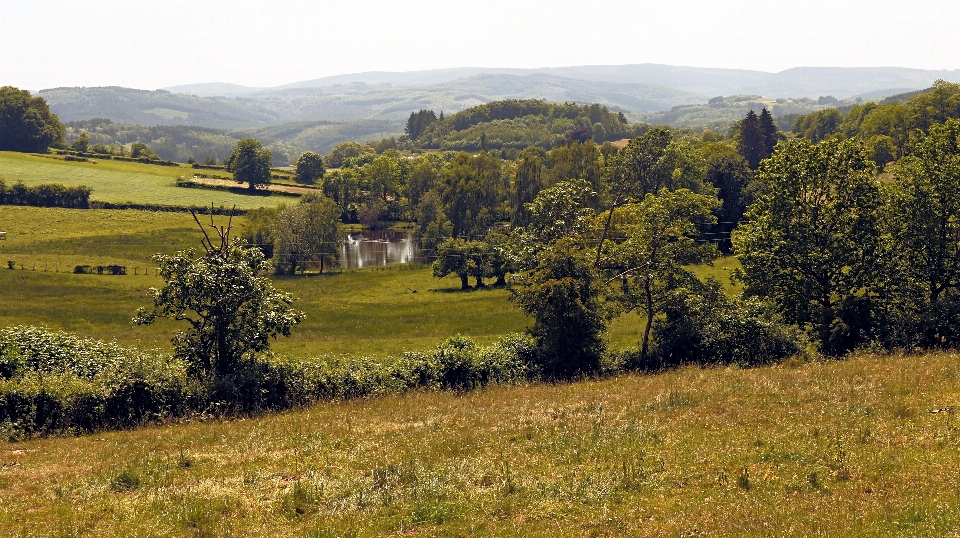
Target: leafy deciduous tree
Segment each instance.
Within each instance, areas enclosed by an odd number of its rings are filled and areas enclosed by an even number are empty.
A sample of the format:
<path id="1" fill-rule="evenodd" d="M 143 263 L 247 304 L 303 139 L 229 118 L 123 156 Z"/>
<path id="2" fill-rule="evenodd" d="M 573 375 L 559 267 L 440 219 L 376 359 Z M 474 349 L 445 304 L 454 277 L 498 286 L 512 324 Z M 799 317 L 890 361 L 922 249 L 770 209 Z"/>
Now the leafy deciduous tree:
<path id="1" fill-rule="evenodd" d="M 219 237 L 215 244 L 204 229 L 204 254 L 196 258 L 192 250 L 180 251 L 176 255 L 155 255 L 165 286 L 149 290 L 154 302 L 152 311 L 141 307 L 133 321 L 139 325 L 150 325 L 159 317 L 188 321 L 189 330 L 176 332 L 173 338 L 176 355 L 187 362 L 194 374 L 215 379 L 235 374 L 246 354 L 269 350 L 270 339 L 281 334 L 289 337 L 291 329 L 303 319 L 304 314 L 291 308 L 293 298 L 288 294 L 276 290 L 264 275 L 270 268 L 259 248 L 245 246 L 241 240 L 229 240 L 230 226 L 214 227 L 211 216 L 211 227 L 215 228 Z"/>
<path id="2" fill-rule="evenodd" d="M 0 87 L 0 150 L 45 153 L 49 146 L 61 146 L 63 142 L 63 126 L 56 115 L 51 113 L 45 100 L 41 97 L 32 97 L 29 91 L 9 86 Z"/>
<path id="3" fill-rule="evenodd" d="M 895 167 L 895 181 L 889 190 L 889 201 L 884 221 L 891 240 L 891 259 L 896 265 L 890 272 L 891 280 L 899 281 L 897 310 L 906 310 L 919 325 L 910 344 L 923 346 L 958 345 L 960 338 L 956 337 L 960 311 L 958 292 L 960 288 L 960 140 L 960 120 L 953 119 L 944 124 L 933 124 L 929 133 L 913 145 L 911 154 L 900 160 Z"/>
<path id="4" fill-rule="evenodd" d="M 303 272 L 308 262 L 319 261 L 322 273 L 325 259 L 335 261 L 339 259 L 340 247 L 343 237 L 340 222 L 340 209 L 334 201 L 326 197 L 314 195 L 305 195 L 297 204 L 280 209 L 274 231 L 277 269 L 293 275 L 298 268 Z"/>
<path id="5" fill-rule="evenodd" d="M 272 163 L 272 156 L 270 151 L 264 148 L 258 140 L 251 138 L 244 138 L 238 142 L 226 163 L 228 171 L 233 172 L 236 182 L 248 182 L 248 188 L 252 191 L 263 185 L 269 185 L 271 178 L 270 168 Z"/>
<path id="6" fill-rule="evenodd" d="M 304 152 L 295 163 L 296 179 L 299 183 L 314 184 L 319 182 L 323 179 L 326 169 L 321 155 L 313 152 Z"/>
<path id="7" fill-rule="evenodd" d="M 743 267 L 742 275 L 747 295 L 769 298 L 779 307 L 788 322 L 811 326 L 823 352 L 833 355 L 845 352 L 864 340 L 871 325 L 872 298 L 876 291 L 876 273 L 882 260 L 878 217 L 882 198 L 874 177 L 875 167 L 861 142 L 829 140 L 816 144 L 801 139 L 778 145 L 777 151 L 761 166 L 758 177 L 766 192 L 747 210 L 748 221 L 734 232 L 733 243 Z"/>
<path id="8" fill-rule="evenodd" d="M 535 267 L 521 277 L 521 285 L 513 289 L 513 298 L 520 308 L 535 319 L 531 332 L 537 341 L 540 366 L 549 376 L 568 377 L 597 370 L 605 344 L 602 336 L 607 324 L 608 316 L 603 304 L 603 285 L 589 259 L 589 255 L 573 237 L 567 237 L 558 240 L 541 251 Z"/>
<path id="9" fill-rule="evenodd" d="M 716 255 L 715 246 L 709 243 L 698 243 L 695 239 L 699 223 L 716 221 L 712 213 L 720 204 L 715 197 L 698 194 L 686 189 L 670 190 L 662 189 L 658 194 L 646 194 L 642 202 L 624 205 L 614 216 L 608 237 L 601 246 L 602 256 L 597 267 L 609 275 L 606 283 L 620 283 L 618 301 L 626 311 L 641 309 L 646 318 L 641 347 L 641 363 L 646 361 L 649 348 L 651 327 L 667 294 L 671 291 L 671 280 L 689 271 L 683 266 L 711 261 Z"/>

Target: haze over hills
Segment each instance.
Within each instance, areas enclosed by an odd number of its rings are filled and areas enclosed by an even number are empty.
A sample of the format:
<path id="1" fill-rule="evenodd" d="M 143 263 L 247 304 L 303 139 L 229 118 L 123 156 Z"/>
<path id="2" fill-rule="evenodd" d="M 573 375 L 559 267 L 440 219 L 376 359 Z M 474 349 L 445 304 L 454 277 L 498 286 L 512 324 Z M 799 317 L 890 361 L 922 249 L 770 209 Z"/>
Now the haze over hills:
<path id="1" fill-rule="evenodd" d="M 937 78 L 960 83 L 960 70 L 930 70 L 890 67 L 844 68 L 822 67 L 798 67 L 775 73 L 750 70 L 675 66 L 657 64 L 607 65 L 528 69 L 484 68 L 474 67 L 402 72 L 368 72 L 333 76 L 297 82 L 271 88 L 248 88 L 232 85 L 200 84 L 163 88 L 169 91 L 207 96 L 220 95 L 254 95 L 261 92 L 300 88 L 317 88 L 361 82 L 370 85 L 384 84 L 419 87 L 441 84 L 481 75 L 507 75 L 520 76 L 539 74 L 583 81 L 664 86 L 710 97 L 721 95 L 756 94 L 771 98 L 834 96 L 841 99 L 861 95 L 887 95 L 928 87 Z"/>
<path id="2" fill-rule="evenodd" d="M 92 88 L 60 88 L 40 91 L 53 110 L 64 122 L 104 117 L 116 122 L 146 125 L 180 124 L 233 129 L 306 121 L 350 121 L 374 119 L 401 122 L 406 120 L 410 112 L 425 108 L 450 113 L 490 101 L 513 98 L 540 98 L 552 101 L 575 101 L 583 103 L 601 103 L 615 110 L 646 112 L 665 110 L 677 105 L 705 102 L 706 96 L 663 86 L 635 83 L 591 82 L 542 74 L 519 75 L 480 75 L 424 86 L 395 86 L 390 83 L 377 84 L 361 82 L 320 86 L 303 86 L 269 89 L 237 96 L 212 95 L 204 96 L 176 93 L 165 90 L 149 91 L 114 87 Z M 219 88 L 234 92 L 238 87 L 216 84 L 203 84 L 196 88 Z"/>
<path id="3" fill-rule="evenodd" d="M 839 99 L 878 98 L 929 87 L 937 79 L 960 81 L 960 70 L 944 71 L 898 68 L 794 68 L 777 73 L 743 70 L 684 67 L 650 64 L 610 66 L 582 66 L 536 69 L 511 69 L 463 68 L 405 72 L 367 72 L 303 81 L 266 89 L 225 83 L 200 83 L 152 91 L 117 87 L 58 88 L 39 91 L 63 122 L 108 118 L 115 123 L 148 126 L 187 126 L 225 129 L 230 137 L 254 136 L 271 143 L 279 155 L 280 143 L 291 156 L 301 150 L 328 151 L 337 143 L 347 140 L 368 141 L 402 134 L 404 123 L 412 111 L 426 109 L 449 114 L 495 100 L 537 98 L 555 102 L 601 103 L 613 111 L 623 111 L 629 120 L 697 128 L 705 126 L 723 130 L 752 107 L 765 106 L 777 116 L 788 113 L 807 113 L 830 105 L 830 100 L 818 103 L 819 96 L 832 96 Z M 726 95 L 724 107 L 707 106 L 708 99 Z M 68 139 L 80 133 L 70 128 Z"/>

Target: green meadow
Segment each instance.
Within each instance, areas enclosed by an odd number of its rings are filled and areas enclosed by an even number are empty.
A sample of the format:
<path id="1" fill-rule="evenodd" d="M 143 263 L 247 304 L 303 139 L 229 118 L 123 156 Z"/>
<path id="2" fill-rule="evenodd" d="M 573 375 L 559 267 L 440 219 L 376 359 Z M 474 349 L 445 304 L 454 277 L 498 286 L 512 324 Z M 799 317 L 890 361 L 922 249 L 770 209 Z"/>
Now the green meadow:
<path id="1" fill-rule="evenodd" d="M 420 390 L 408 394 L 325 402 L 277 414 L 223 420 L 204 413 L 132 430 L 0 444 L 0 534 L 14 536 L 462 536 L 485 535 L 550 536 L 943 536 L 960 532 L 958 483 L 960 427 L 955 416 L 960 363 L 954 352 L 899 356 L 859 354 L 840 361 L 806 362 L 794 358 L 780 365 L 752 369 L 687 367 L 654 375 L 630 374 L 571 383 L 498 386 L 463 392 Z M 169 337 L 179 325 L 166 319 L 146 328 L 130 326 L 136 308 L 149 305 L 147 290 L 160 285 L 152 255 L 199 247 L 201 234 L 190 214 L 121 210 L 82 210 L 0 206 L 0 297 L 0 326 L 32 324 L 132 346 L 170 350 Z M 274 351 L 296 358 L 335 354 L 394 356 L 406 350 L 425 350 L 458 333 L 486 345 L 531 323 L 509 299 L 509 289 L 461 290 L 458 278 L 434 279 L 428 267 L 411 265 L 273 278 L 275 286 L 296 296 L 307 318 L 289 337 L 275 341 Z M 614 321 L 607 337 L 614 350 L 636 346 L 644 320 L 634 312 Z M 695 271 L 728 283 L 737 259 L 724 258 Z M 73 274 L 74 265 L 126 265 L 128 275 Z M 69 164 L 78 171 L 101 165 Z M 235 235 L 246 224 L 237 217 Z"/>
<path id="2" fill-rule="evenodd" d="M 91 201 L 107 202 L 117 204 L 155 204 L 175 206 L 211 206 L 227 208 L 250 209 L 267 206 L 274 206 L 290 201 L 290 197 L 262 195 L 250 195 L 221 190 L 176 187 L 178 177 L 192 177 L 194 170 L 185 164 L 173 167 L 107 160 L 94 159 L 90 162 L 70 162 L 54 158 L 13 152 L 0 152 L 0 177 L 10 186 L 21 180 L 27 186 L 56 183 L 71 187 L 84 185 L 92 189 Z"/>
<path id="3" fill-rule="evenodd" d="M 155 253 L 171 254 L 182 249 L 199 249 L 201 232 L 190 214 L 124 210 L 85 210 L 0 206 L 0 220 L 8 239 L 0 243 L 0 286 L 6 298 L 0 304 L 0 325 L 33 324 L 124 344 L 166 348 L 175 323 L 163 320 L 150 327 L 132 327 L 129 322 L 138 307 L 150 306 L 146 289 L 162 285 L 151 258 Z M 429 267 L 414 265 L 327 272 L 323 275 L 274 277 L 276 286 L 298 298 L 296 306 L 308 315 L 289 338 L 279 338 L 273 347 L 278 352 L 301 356 L 335 353 L 386 355 L 429 348 L 452 335 L 463 334 L 486 346 L 506 333 L 522 331 L 530 321 L 509 299 L 510 291 L 491 287 L 462 292 L 457 277 L 434 278 Z M 609 339 L 614 348 L 634 347 L 640 338 L 642 319 L 637 314 L 627 314 L 613 324 Z M 75 265 L 105 266 L 112 264 L 127 266 L 127 276 L 72 274 Z M 725 279 L 729 263 L 723 260 L 707 272 Z M 234 218 L 235 234 L 239 234 L 246 221 L 242 217 Z M 217 225 L 227 224 L 227 217 L 217 217 Z M 14 262 L 14 270 L 8 269 L 7 262 Z"/>

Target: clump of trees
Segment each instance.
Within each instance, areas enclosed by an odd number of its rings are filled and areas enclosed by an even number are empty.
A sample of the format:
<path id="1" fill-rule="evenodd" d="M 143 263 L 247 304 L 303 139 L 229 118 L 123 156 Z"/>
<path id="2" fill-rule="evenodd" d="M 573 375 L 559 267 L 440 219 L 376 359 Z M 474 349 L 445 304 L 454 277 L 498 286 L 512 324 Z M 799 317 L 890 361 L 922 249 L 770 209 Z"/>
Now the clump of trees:
<path id="1" fill-rule="evenodd" d="M 751 109 L 744 119 L 740 122 L 739 131 L 738 151 L 748 163 L 750 169 L 755 170 L 759 165 L 760 161 L 769 157 L 772 153 L 779 139 L 779 132 L 769 111 L 764 107 L 759 117 Z"/>
<path id="2" fill-rule="evenodd" d="M 264 148 L 258 140 L 251 138 L 244 138 L 237 143 L 233 151 L 225 163 L 227 170 L 233 172 L 235 180 L 240 183 L 247 183 L 249 191 L 254 191 L 260 188 L 266 188 L 271 182 L 272 153 Z"/>
<path id="3" fill-rule="evenodd" d="M 582 143 L 589 139 L 600 142 L 634 136 L 646 128 L 642 125 L 630 126 L 622 113 L 615 113 L 598 104 L 587 105 L 550 103 L 546 101 L 530 99 L 526 100 L 502 100 L 481 105 L 438 119 L 433 111 L 423 110 L 411 114 L 405 130 L 408 138 L 415 147 L 448 150 L 513 152 L 512 156 L 530 146 L 539 146 L 547 149 L 574 141 Z"/>
<path id="4" fill-rule="evenodd" d="M 191 159 L 211 166 L 220 162 L 230 155 L 238 139 L 228 134 L 226 130 L 194 126 L 147 126 L 115 123 L 108 118 L 91 118 L 93 119 L 72 121 L 65 123 L 65 137 L 67 141 L 73 143 L 86 133 L 89 140 L 88 152 L 92 153 L 109 154 L 122 157 L 130 152 L 123 148 L 136 142 L 144 143 L 154 151 L 160 160 L 187 162 Z"/>
<path id="5" fill-rule="evenodd" d="M 881 168 L 887 164 L 908 154 L 917 139 L 930 132 L 932 126 L 944 123 L 949 119 L 960 118 L 960 85 L 938 79 L 927 91 L 892 96 L 879 102 L 870 102 L 843 109 L 827 109 L 810 114 L 797 116 L 793 122 L 792 133 L 816 142 L 829 138 L 847 139 L 856 138 L 863 140 L 872 159 Z"/>
<path id="6" fill-rule="evenodd" d="M 722 205 L 707 174 L 713 172 L 717 183 L 739 199 L 751 177 L 746 161 L 733 150 L 715 150 L 709 164 L 691 140 L 678 136 L 666 129 L 653 129 L 632 140 L 622 151 L 604 154 L 593 141 L 557 147 L 548 152 L 531 148 L 522 153 L 514 166 L 501 165 L 507 177 L 500 202 L 507 209 L 498 216 L 513 219 L 515 225 L 510 233 L 484 231 L 476 222 L 490 224 L 491 220 L 474 221 L 473 226 L 456 225 L 459 212 L 475 217 L 483 214 L 448 206 L 441 193 L 456 183 L 443 183 L 447 174 L 462 182 L 476 176 L 488 154 L 454 156 L 438 175 L 435 197 L 430 189 L 421 198 L 422 215 L 435 214 L 435 222 L 450 222 L 449 237 L 438 244 L 434 275 L 457 274 L 464 289 L 473 275 L 478 286 L 497 269 L 512 274 L 512 297 L 535 320 L 531 332 L 537 342 L 536 366 L 547 376 L 569 377 L 598 371 L 605 353 L 603 333 L 612 318 L 636 312 L 645 319 L 644 335 L 632 363 L 650 369 L 704 358 L 686 352 L 670 335 L 682 334 L 681 327 L 695 326 L 692 316 L 710 320 L 710 334 L 699 334 L 702 348 L 723 349 L 725 360 L 757 363 L 802 351 L 781 324 L 752 302 L 734 303 L 715 293 L 699 311 L 679 307 L 704 292 L 689 267 L 711 261 L 717 254 L 716 242 L 702 240 L 701 230 L 715 222 Z M 716 315 L 719 311 L 730 315 L 740 329 L 728 328 Z M 461 190 L 454 200 L 470 200 L 469 190 Z M 488 200 L 479 207 L 492 207 Z M 491 182 L 485 192 L 500 182 Z"/>
<path id="7" fill-rule="evenodd" d="M 261 249 L 268 258 L 273 258 L 277 274 L 295 274 L 298 270 L 302 273 L 312 266 L 318 266 L 322 273 L 325 264 L 334 264 L 339 260 L 344 233 L 340 220 L 340 209 L 333 200 L 318 194 L 307 194 L 294 204 L 256 210 L 249 213 L 247 226 L 242 235 L 247 245 Z"/>
<path id="8" fill-rule="evenodd" d="M 806 328 L 822 352 L 835 356 L 864 345 L 897 348 L 955 347 L 960 326 L 960 302 L 956 287 L 957 246 L 960 235 L 956 222 L 960 217 L 960 169 L 955 169 L 960 161 L 960 119 L 930 126 L 928 134 L 916 137 L 907 147 L 908 155 L 893 168 L 894 182 L 883 184 L 876 182 L 876 168 L 864 141 L 828 139 L 817 144 L 802 139 L 781 144 L 772 157 L 761 165 L 758 177 L 765 191 L 747 212 L 748 222 L 734 232 L 734 248 L 743 264 L 742 278 L 747 296 L 767 298 L 787 321 Z"/>
<path id="9" fill-rule="evenodd" d="M 405 126 L 404 133 L 412 140 L 416 140 L 433 122 L 437 121 L 436 114 L 431 110 L 422 109 L 418 112 L 412 112 Z"/>
<path id="10" fill-rule="evenodd" d="M 46 153 L 50 146 L 62 147 L 64 143 L 64 128 L 55 114 L 51 113 L 45 100 L 41 97 L 32 97 L 29 91 L 9 86 L 0 87 L 0 150 L 13 151 Z"/>

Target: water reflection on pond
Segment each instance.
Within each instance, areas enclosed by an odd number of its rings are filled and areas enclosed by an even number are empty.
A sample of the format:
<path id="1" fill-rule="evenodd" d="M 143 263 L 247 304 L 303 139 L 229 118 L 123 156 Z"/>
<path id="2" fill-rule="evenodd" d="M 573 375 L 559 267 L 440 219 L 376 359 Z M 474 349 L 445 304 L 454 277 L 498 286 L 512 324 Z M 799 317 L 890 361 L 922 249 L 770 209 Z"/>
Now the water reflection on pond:
<path id="1" fill-rule="evenodd" d="M 422 261 L 417 243 L 412 232 L 388 229 L 374 231 L 350 232 L 342 245 L 341 252 L 340 267 L 347 269 Z"/>

